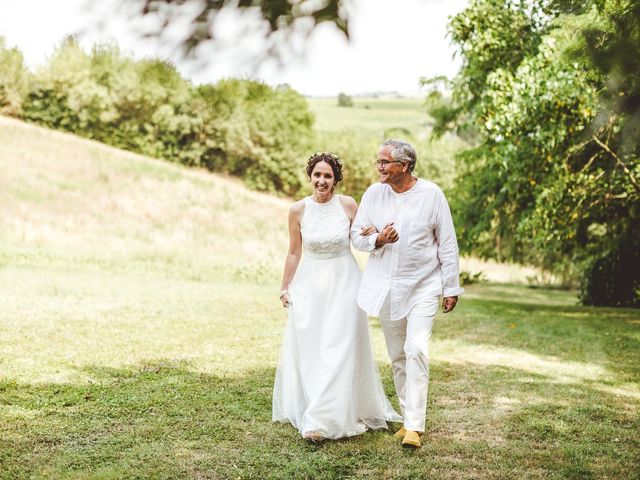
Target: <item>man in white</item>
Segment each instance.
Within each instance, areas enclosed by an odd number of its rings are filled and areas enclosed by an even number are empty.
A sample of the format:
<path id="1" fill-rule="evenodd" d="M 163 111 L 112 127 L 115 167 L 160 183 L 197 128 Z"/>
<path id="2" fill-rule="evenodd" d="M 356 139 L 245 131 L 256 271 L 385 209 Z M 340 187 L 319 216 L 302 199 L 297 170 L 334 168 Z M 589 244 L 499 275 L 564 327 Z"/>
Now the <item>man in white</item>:
<path id="1" fill-rule="evenodd" d="M 364 194 L 351 230 L 351 238 L 355 248 L 371 253 L 363 275 L 358 298 L 359 306 L 370 315 L 379 317 L 382 325 L 404 422 L 402 427 L 395 435 L 403 438 L 402 446 L 417 448 L 421 447 L 420 434 L 424 433 L 429 376 L 429 341 L 441 294 L 443 311 L 447 313 L 454 309 L 460 294 L 464 291 L 459 284 L 458 249 L 453 223 L 446 198 L 437 185 L 412 175 L 416 160 L 416 152 L 410 144 L 399 140 L 387 140 L 380 146 L 377 163 L 381 182 L 371 185 Z M 365 236 L 360 234 L 361 228 L 373 224 L 378 232 Z"/>

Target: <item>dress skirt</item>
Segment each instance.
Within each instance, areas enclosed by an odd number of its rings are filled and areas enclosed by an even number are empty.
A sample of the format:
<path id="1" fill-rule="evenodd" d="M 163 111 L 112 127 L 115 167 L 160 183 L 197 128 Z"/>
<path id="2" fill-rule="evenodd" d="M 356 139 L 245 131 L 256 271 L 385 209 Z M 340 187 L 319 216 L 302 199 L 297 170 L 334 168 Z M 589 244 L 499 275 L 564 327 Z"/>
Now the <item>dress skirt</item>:
<path id="1" fill-rule="evenodd" d="M 361 275 L 357 262 L 349 250 L 336 254 L 305 254 L 289 287 L 290 303 L 287 322 L 275 380 L 273 399 L 273 421 L 289 421 L 303 435 L 308 432 L 316 432 L 327 438 L 333 439 L 358 435 L 369 429 L 387 428 L 387 421 L 403 421 L 391 405 L 384 392 L 374 360 L 370 343 L 367 316 L 356 303 Z"/>

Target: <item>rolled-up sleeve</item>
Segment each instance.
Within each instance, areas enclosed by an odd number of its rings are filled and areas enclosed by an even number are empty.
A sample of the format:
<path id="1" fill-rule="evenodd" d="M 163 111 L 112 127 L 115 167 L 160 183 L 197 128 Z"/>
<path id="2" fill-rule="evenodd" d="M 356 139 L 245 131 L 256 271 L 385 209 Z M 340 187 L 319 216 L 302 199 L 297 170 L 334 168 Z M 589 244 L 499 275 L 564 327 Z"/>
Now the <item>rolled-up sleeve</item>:
<path id="1" fill-rule="evenodd" d="M 350 230 L 350 238 L 353 245 L 357 250 L 365 252 L 373 252 L 380 249 L 375 249 L 375 244 L 377 236 L 375 232 L 367 236 L 360 235 L 361 228 L 372 224 L 367 213 L 367 191 L 363 196 Z"/>
<path id="2" fill-rule="evenodd" d="M 435 235 L 438 247 L 437 253 L 441 268 L 442 282 L 442 293 L 444 297 L 459 296 L 464 292 L 459 283 L 459 254 L 457 241 L 453 222 L 448 203 L 442 191 L 439 191 L 436 210 Z"/>

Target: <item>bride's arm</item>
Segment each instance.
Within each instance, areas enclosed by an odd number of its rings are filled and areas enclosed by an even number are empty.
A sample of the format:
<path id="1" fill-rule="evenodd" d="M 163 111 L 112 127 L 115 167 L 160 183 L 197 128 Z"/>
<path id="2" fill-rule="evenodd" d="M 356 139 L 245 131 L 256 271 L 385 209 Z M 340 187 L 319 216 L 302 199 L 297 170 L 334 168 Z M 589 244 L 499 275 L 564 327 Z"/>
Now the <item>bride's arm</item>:
<path id="1" fill-rule="evenodd" d="M 284 271 L 281 286 L 280 299 L 284 307 L 289 307 L 289 294 L 288 289 L 297 269 L 302 253 L 302 240 L 300 228 L 300 220 L 304 211 L 304 202 L 296 202 L 290 207 L 288 220 L 289 226 L 289 235 L 290 243 L 288 252 L 285 261 Z"/>

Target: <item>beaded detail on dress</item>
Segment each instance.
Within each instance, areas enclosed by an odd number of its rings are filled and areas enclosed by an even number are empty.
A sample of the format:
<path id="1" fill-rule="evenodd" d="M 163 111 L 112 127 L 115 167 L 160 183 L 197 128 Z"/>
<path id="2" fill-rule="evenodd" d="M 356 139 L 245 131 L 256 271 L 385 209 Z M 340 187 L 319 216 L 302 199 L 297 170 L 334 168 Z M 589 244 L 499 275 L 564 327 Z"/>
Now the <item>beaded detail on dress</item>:
<path id="1" fill-rule="evenodd" d="M 301 224 L 301 231 L 304 251 L 311 254 L 321 255 L 341 253 L 350 250 L 349 234 L 350 222 L 339 201 L 338 195 L 334 195 L 327 203 L 318 203 L 310 197 L 305 197 L 305 210 Z"/>

